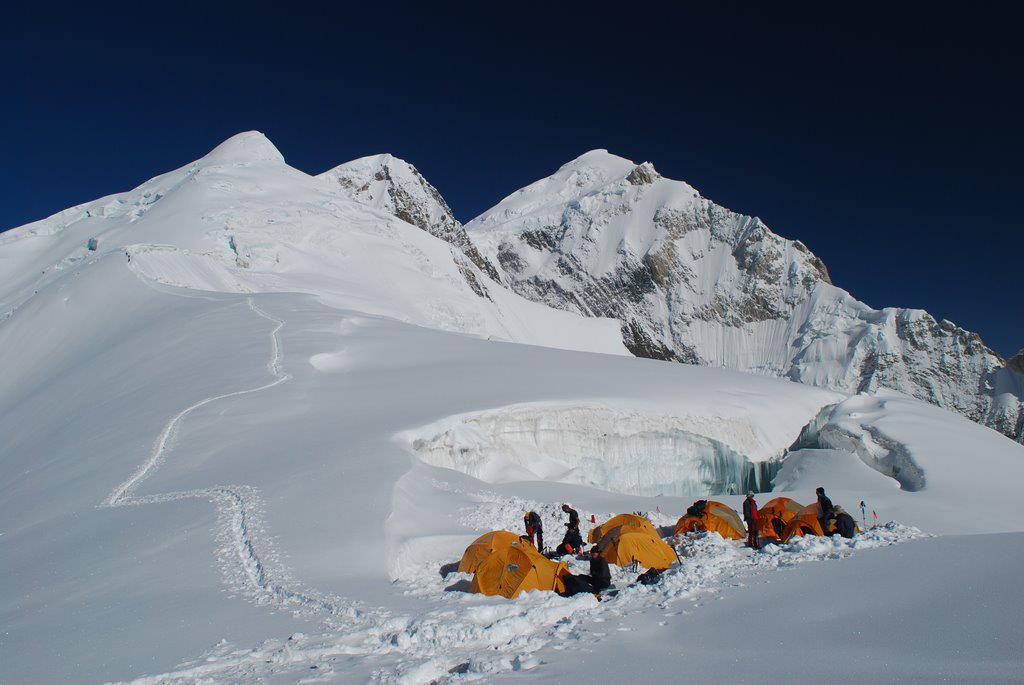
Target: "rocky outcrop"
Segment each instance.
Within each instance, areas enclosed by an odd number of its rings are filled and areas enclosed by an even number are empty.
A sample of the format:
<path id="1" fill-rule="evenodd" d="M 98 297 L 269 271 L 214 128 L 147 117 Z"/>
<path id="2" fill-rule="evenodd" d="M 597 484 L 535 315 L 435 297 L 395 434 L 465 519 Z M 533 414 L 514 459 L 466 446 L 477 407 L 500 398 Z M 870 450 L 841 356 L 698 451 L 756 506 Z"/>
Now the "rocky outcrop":
<path id="1" fill-rule="evenodd" d="M 526 298 L 585 315 L 618 318 L 626 347 L 638 356 L 769 374 L 850 393 L 890 388 L 960 413 L 1024 443 L 1022 354 L 1005 363 L 978 335 L 920 310 L 890 308 L 876 311 L 832 284 L 826 265 L 802 243 L 776 235 L 759 219 L 738 214 L 705 199 L 685 183 L 663 178 L 648 161 L 639 165 L 597 149 L 567 164 L 551 176 L 518 191 L 465 226 L 483 256 L 496 265 L 501 281 Z"/>
<path id="2" fill-rule="evenodd" d="M 410 164 L 389 154 L 382 154 L 355 160 L 331 169 L 320 176 L 328 182 L 336 185 L 353 199 L 380 209 L 449 243 L 460 251 L 495 282 L 500 279 L 496 268 L 481 255 L 438 191 Z M 473 289 L 485 297 L 486 290 L 479 282 L 470 282 Z"/>

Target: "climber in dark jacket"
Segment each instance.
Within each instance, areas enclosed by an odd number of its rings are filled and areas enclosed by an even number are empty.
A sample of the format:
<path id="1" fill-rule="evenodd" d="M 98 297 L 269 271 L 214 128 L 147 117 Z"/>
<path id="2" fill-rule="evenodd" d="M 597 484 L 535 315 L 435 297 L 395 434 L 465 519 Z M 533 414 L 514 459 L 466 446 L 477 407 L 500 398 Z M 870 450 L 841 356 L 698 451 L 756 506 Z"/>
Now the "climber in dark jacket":
<path id="1" fill-rule="evenodd" d="M 830 499 L 826 495 L 823 487 L 818 487 L 816 491 L 819 508 L 819 516 L 818 518 L 823 534 L 829 536 L 829 521 L 835 517 L 834 507 Z"/>
<path id="2" fill-rule="evenodd" d="M 578 512 L 567 504 L 562 504 L 562 511 L 568 514 L 568 522 L 565 524 L 568 529 L 572 530 L 574 529 L 578 531 L 580 522 Z"/>
<path id="3" fill-rule="evenodd" d="M 596 593 L 611 586 L 611 578 L 609 566 L 603 555 L 602 551 L 595 545 L 591 551 L 590 568 L 590 577 L 592 589 Z"/>
<path id="4" fill-rule="evenodd" d="M 759 511 L 755 500 L 753 491 L 748 491 L 747 496 L 743 503 L 743 516 L 747 529 L 747 545 L 753 549 L 759 549 L 758 540 L 758 529 Z"/>
<path id="5" fill-rule="evenodd" d="M 835 514 L 835 526 L 838 533 L 845 538 L 853 538 L 856 532 L 856 524 L 854 518 L 841 507 L 835 506 L 833 510 Z"/>
<path id="6" fill-rule="evenodd" d="M 543 551 L 543 527 L 540 515 L 533 511 L 529 511 L 524 516 L 524 522 L 526 533 L 530 540 L 535 546 L 538 551 Z"/>
<path id="7" fill-rule="evenodd" d="M 568 522 L 564 525 L 567 529 L 562 541 L 556 549 L 556 552 L 560 554 L 569 554 L 578 553 L 584 544 L 579 529 L 579 517 L 578 512 L 567 504 L 563 504 L 561 509 L 569 515 Z"/>

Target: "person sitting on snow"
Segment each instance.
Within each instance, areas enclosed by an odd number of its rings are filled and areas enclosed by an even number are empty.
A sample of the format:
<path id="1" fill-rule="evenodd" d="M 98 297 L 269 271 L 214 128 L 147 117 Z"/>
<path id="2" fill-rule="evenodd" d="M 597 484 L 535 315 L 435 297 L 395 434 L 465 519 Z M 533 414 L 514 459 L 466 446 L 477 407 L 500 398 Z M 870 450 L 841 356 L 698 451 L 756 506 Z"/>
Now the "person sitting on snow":
<path id="1" fill-rule="evenodd" d="M 753 549 L 759 549 L 758 540 L 758 525 L 759 513 L 754 496 L 754 491 L 748 491 L 747 496 L 743 503 L 743 516 L 747 529 L 747 545 Z"/>
<path id="2" fill-rule="evenodd" d="M 579 588 L 584 582 L 592 593 L 599 596 L 600 591 L 611 586 L 611 576 L 609 567 L 600 548 L 596 545 L 590 550 L 590 573 L 577 575 L 571 581 L 563 577 L 568 592 L 571 586 L 574 594 L 579 592 Z"/>
<path id="3" fill-rule="evenodd" d="M 818 518 L 823 534 L 829 536 L 829 523 L 834 517 L 834 507 L 830 499 L 826 495 L 823 487 L 818 487 L 816 490 L 817 499 L 819 507 L 819 514 Z"/>
<path id="4" fill-rule="evenodd" d="M 538 551 L 543 551 L 543 527 L 540 515 L 533 511 L 529 511 L 524 516 L 524 523 L 526 531 L 526 535 L 535 546 Z"/>
<path id="5" fill-rule="evenodd" d="M 856 531 L 856 526 L 854 518 L 840 506 L 835 506 L 834 509 L 836 530 L 843 538 L 853 538 Z"/>

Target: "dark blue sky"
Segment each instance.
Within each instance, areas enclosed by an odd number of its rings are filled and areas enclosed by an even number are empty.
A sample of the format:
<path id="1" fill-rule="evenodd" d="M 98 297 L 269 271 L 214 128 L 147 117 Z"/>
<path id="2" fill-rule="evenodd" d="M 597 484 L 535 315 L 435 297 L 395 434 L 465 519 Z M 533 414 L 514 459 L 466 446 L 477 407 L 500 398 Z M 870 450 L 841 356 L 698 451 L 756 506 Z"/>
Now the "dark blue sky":
<path id="1" fill-rule="evenodd" d="M 1017 17 L 961 5 L 954 14 L 896 13 L 884 5 L 848 13 L 806 9 L 791 12 L 666 10 L 643 4 L 505 5 L 495 10 L 405 8 L 393 3 L 361 3 L 381 10 L 291 3 L 283 10 L 250 2 L 235 9 L 214 3 L 137 4 L 8 10 L 0 28 L 0 143 L 0 228 L 7 229 L 99 196 L 123 190 L 200 156 L 230 134 L 254 128 L 266 133 L 292 165 L 313 174 L 358 156 L 387 151 L 413 162 L 435 184 L 463 220 L 588 149 L 602 147 L 639 161 L 651 159 L 663 174 L 690 182 L 706 196 L 737 211 L 760 216 L 782 235 L 801 239 L 826 261 L 835 282 L 873 306 L 919 306 L 974 330 L 1004 356 L 1024 345 L 1021 222 L 1024 101 Z"/>

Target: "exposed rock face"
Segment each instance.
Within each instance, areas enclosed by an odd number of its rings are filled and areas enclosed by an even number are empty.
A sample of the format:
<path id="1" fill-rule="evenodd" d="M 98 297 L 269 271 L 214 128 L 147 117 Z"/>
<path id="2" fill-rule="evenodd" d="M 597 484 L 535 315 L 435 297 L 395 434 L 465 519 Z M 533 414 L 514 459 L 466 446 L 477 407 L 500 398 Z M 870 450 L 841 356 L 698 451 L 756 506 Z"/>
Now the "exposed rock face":
<path id="1" fill-rule="evenodd" d="M 597 149 L 567 164 L 551 176 L 521 189 L 465 226 L 484 258 L 497 265 L 501 281 L 528 299 L 586 315 L 618 318 L 626 346 L 638 356 L 757 372 L 847 392 L 891 388 L 960 413 L 1024 443 L 1022 397 L 1024 393 L 1024 358 L 1020 354 L 1007 364 L 975 334 L 919 310 L 891 308 L 876 311 L 832 284 L 825 264 L 800 242 L 781 238 L 757 218 L 740 215 L 704 199 L 689 185 L 661 177 L 650 163 L 637 164 Z"/>
<path id="2" fill-rule="evenodd" d="M 1020 349 L 1007 363 L 1007 367 L 1015 371 L 1020 374 L 1024 374 L 1024 349 Z"/>
<path id="3" fill-rule="evenodd" d="M 412 165 L 387 153 L 358 159 L 336 167 L 319 176 L 337 185 L 354 199 L 382 210 L 418 227 L 456 247 L 482 271 L 495 281 L 499 280 L 498 272 L 490 262 L 482 257 L 441 195 Z M 479 282 L 470 282 L 475 291 L 486 297 L 486 291 Z"/>

